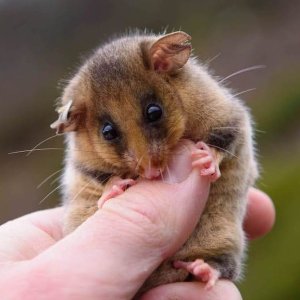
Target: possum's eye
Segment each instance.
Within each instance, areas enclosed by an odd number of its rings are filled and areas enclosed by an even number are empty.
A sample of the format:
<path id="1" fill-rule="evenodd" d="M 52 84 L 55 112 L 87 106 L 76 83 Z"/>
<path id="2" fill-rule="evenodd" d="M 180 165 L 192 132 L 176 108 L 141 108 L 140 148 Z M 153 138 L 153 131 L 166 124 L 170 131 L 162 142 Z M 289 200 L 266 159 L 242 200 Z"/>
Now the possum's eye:
<path id="1" fill-rule="evenodd" d="M 102 133 L 104 138 L 107 140 L 112 140 L 118 137 L 118 133 L 117 131 L 112 124 L 108 123 L 105 123 L 102 129 Z"/>
<path id="2" fill-rule="evenodd" d="M 162 116 L 162 109 L 159 105 L 155 104 L 149 104 L 146 109 L 146 117 L 149 122 L 154 122 L 160 120 Z"/>

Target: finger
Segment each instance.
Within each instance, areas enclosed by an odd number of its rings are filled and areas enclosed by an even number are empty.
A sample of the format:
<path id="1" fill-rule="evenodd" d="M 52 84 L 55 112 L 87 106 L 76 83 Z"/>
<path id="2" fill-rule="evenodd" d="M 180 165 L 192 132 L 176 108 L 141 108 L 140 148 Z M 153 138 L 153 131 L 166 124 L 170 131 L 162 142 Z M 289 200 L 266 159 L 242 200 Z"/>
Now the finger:
<path id="1" fill-rule="evenodd" d="M 57 208 L 53 209 L 50 209 L 29 214 L 4 224 L 0 228 L 0 261 L 2 262 L 26 260 L 34 257 L 49 247 L 56 243 L 56 241 L 62 237 L 61 225 L 63 212 L 63 208 Z"/>
<path id="2" fill-rule="evenodd" d="M 203 167 L 207 164 L 212 162 L 212 158 L 213 157 L 208 156 L 204 157 L 193 162 L 192 165 L 193 166 Z"/>
<path id="3" fill-rule="evenodd" d="M 158 300 L 169 299 L 192 300 L 215 300 L 224 299 L 237 300 L 241 300 L 242 298 L 237 288 L 232 282 L 224 280 L 219 280 L 214 287 L 208 290 L 204 288 L 206 286 L 202 283 L 198 282 L 186 282 L 169 284 L 160 286 L 151 290 L 142 296 L 140 300 Z"/>
<path id="4" fill-rule="evenodd" d="M 23 221 L 21 220 L 27 221 L 46 233 L 50 236 L 56 241 L 60 240 L 63 236 L 62 225 L 63 220 L 64 208 L 62 207 L 56 207 L 56 208 L 39 211 L 26 215 L 18 219 L 16 219 L 16 221 L 18 220 Z"/>
<path id="5" fill-rule="evenodd" d="M 262 236 L 269 232 L 272 228 L 274 224 L 275 220 L 275 209 L 272 201 L 269 196 L 261 191 L 254 188 L 250 188 L 248 195 L 248 202 L 247 213 L 244 222 L 244 228 L 247 234 L 250 239 L 254 239 Z"/>
<path id="6" fill-rule="evenodd" d="M 181 140 L 178 144 L 176 148 L 174 149 L 165 171 L 164 170 L 163 177 L 163 181 L 171 183 L 178 183 L 184 181 L 190 174 L 192 170 L 192 152 L 196 150 L 195 144 L 188 140 Z M 184 155 L 183 154 L 188 152 L 190 154 Z"/>
<path id="7" fill-rule="evenodd" d="M 167 178 L 167 181 L 172 182 L 179 182 L 171 186 L 170 192 L 171 198 L 169 197 L 168 203 L 169 207 L 176 207 L 176 211 L 168 211 L 168 213 L 174 216 L 176 215 L 176 224 L 180 229 L 174 237 L 176 237 L 176 241 L 174 244 L 170 243 L 171 247 L 169 248 L 171 252 L 178 249 L 185 241 L 194 229 L 205 207 L 209 192 L 210 186 L 210 179 L 202 176 L 197 168 L 192 168 L 192 158 L 191 153 L 197 148 L 193 142 L 186 140 L 182 140 L 169 163 L 169 170 Z M 166 252 L 167 256 L 174 254 Z M 180 155 L 175 155 L 177 150 Z"/>
<path id="8" fill-rule="evenodd" d="M 111 299 L 123 299 L 120 294 L 127 295 L 125 299 L 133 297 L 137 290 L 151 273 L 155 270 L 164 259 L 176 252 L 192 232 L 205 205 L 209 189 L 209 182 L 199 174 L 198 170 L 191 170 L 191 151 L 185 147 L 177 158 L 178 164 L 171 169 L 170 174 L 178 180 L 184 173 L 188 175 L 179 183 L 170 184 L 159 180 L 152 181 L 146 180 L 141 180 L 121 195 L 104 203 L 103 207 L 81 225 L 73 232 L 39 255 L 35 260 L 35 271 L 48 270 L 43 275 L 48 278 L 45 283 L 59 275 L 67 279 L 64 288 L 71 288 L 78 281 L 78 277 L 83 278 L 80 286 L 89 286 L 89 295 L 85 294 L 81 299 L 89 299 L 90 294 L 99 293 L 99 299 L 106 299 L 109 294 Z M 107 282 L 106 288 L 99 290 L 98 282 Z M 116 290 L 112 291 L 112 286 L 120 286 L 124 287 L 122 291 Z M 91 277 L 95 285 L 91 286 Z M 55 257 L 55 264 L 52 262 Z"/>

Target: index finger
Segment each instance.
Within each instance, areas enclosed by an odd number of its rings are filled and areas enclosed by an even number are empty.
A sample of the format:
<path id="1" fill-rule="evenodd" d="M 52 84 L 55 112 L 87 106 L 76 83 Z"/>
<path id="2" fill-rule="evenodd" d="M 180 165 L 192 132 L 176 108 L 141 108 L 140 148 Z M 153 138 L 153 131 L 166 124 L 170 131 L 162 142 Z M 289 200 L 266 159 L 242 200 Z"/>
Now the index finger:
<path id="1" fill-rule="evenodd" d="M 270 197 L 261 191 L 254 188 L 250 188 L 248 195 L 248 204 L 246 216 L 244 222 L 244 229 L 246 232 L 249 239 L 254 239 L 262 236 L 269 232 L 272 228 L 275 222 L 275 210 L 274 205 Z"/>

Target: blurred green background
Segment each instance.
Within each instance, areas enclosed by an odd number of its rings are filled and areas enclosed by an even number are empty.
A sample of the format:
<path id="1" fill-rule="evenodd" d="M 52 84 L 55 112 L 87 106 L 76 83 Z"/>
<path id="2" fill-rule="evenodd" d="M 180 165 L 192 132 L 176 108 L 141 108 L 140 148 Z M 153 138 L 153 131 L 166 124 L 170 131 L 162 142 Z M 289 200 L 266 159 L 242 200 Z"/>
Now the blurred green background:
<path id="1" fill-rule="evenodd" d="M 35 152 L 28 156 L 23 154 L 7 155 L 12 151 L 30 149 L 42 140 L 54 134 L 48 125 L 55 120 L 54 103 L 60 92 L 59 86 L 68 78 L 86 55 L 98 45 L 115 34 L 123 33 L 130 28 L 151 29 L 158 33 L 167 27 L 168 31 L 182 29 L 193 36 L 194 53 L 204 62 L 209 61 L 215 75 L 222 78 L 241 69 L 257 65 L 265 65 L 265 68 L 241 74 L 229 79 L 226 83 L 238 93 L 253 88 L 257 89 L 241 96 L 252 110 L 257 126 L 257 146 L 262 169 L 262 175 L 258 185 L 273 198 L 277 212 L 277 221 L 273 231 L 267 236 L 251 243 L 245 279 L 240 285 L 244 299 L 300 299 L 300 249 L 300 203 L 299 199 L 300 183 L 300 1 L 261 1 L 257 0 L 231 1 L 163 1 L 153 0 L 127 1 L 61 0 L 43 1 L 1 0 L 0 5 L 0 98 L 1 103 L 0 116 L 1 162 L 0 183 L 0 221 L 4 222 L 28 212 L 54 206 L 59 202 L 58 173 L 41 186 L 38 185 L 51 174 L 62 168 L 63 152 L 63 141 L 61 137 L 54 138 L 41 146 L 62 149 Z M 55 190 L 47 199 L 43 197 Z"/>

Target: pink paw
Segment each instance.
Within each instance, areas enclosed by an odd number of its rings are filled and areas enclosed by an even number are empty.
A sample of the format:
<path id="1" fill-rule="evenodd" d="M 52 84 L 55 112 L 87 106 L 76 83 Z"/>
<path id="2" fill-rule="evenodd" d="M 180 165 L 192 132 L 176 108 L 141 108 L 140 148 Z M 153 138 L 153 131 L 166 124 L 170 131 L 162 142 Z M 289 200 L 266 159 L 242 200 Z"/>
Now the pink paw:
<path id="1" fill-rule="evenodd" d="M 216 159 L 213 154 L 213 151 L 203 142 L 199 142 L 195 145 L 198 149 L 192 152 L 192 157 L 193 159 L 192 166 L 200 168 L 200 174 L 203 176 L 210 176 L 210 180 L 213 182 L 217 180 L 221 175 L 218 163 L 217 163 Z"/>
<path id="2" fill-rule="evenodd" d="M 132 179 L 122 179 L 118 177 L 110 181 L 106 187 L 105 188 L 103 193 L 98 202 L 98 207 L 101 208 L 106 201 L 117 196 L 121 194 L 128 188 L 136 183 L 136 181 Z"/>
<path id="3" fill-rule="evenodd" d="M 195 276 L 196 279 L 201 281 L 205 283 L 205 289 L 209 289 L 213 287 L 216 283 L 220 276 L 220 272 L 212 267 L 207 263 L 205 263 L 202 259 L 198 259 L 193 262 L 189 262 L 177 261 L 174 262 L 174 267 L 176 268 L 180 268 L 184 269 Z"/>

